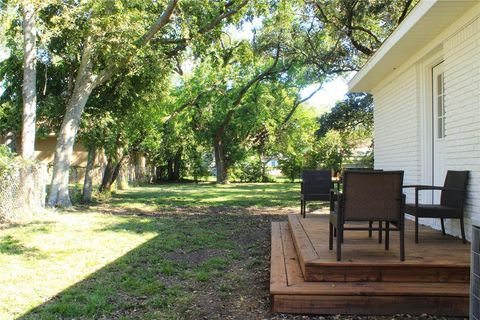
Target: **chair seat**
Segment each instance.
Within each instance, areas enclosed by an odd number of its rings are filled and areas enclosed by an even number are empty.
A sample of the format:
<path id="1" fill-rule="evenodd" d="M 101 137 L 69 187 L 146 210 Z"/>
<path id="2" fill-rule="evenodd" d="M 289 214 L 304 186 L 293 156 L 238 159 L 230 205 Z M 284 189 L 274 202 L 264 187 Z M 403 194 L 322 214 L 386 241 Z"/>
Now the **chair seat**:
<path id="1" fill-rule="evenodd" d="M 330 201 L 330 194 L 301 194 L 301 200 L 308 201 Z"/>
<path id="2" fill-rule="evenodd" d="M 459 218 L 463 216 L 461 210 L 455 208 L 444 206 L 437 204 L 418 204 L 418 212 L 415 204 L 411 203 L 407 203 L 405 206 L 405 212 L 412 215 L 420 217 L 439 218 L 453 218 L 457 217 Z"/>

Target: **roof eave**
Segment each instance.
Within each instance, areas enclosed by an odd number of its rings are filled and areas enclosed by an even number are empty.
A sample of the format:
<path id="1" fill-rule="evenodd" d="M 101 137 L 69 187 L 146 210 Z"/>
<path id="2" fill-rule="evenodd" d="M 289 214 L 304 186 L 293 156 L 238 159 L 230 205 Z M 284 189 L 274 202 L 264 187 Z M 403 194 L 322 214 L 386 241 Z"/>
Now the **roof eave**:
<path id="1" fill-rule="evenodd" d="M 460 16 L 473 6 L 476 2 L 463 1 L 451 2 L 439 0 L 430 0 L 426 1 L 421 1 L 410 13 L 405 19 L 384 42 L 382 45 L 355 76 L 348 82 L 348 88 L 350 92 L 371 92 L 377 84 L 402 64 L 408 60 L 411 56 L 421 49 L 420 47 L 412 46 L 412 41 L 424 40 L 425 44 L 431 41 L 436 34 L 444 30 Z M 445 11 L 449 10 L 450 15 L 440 23 L 433 18 Z"/>

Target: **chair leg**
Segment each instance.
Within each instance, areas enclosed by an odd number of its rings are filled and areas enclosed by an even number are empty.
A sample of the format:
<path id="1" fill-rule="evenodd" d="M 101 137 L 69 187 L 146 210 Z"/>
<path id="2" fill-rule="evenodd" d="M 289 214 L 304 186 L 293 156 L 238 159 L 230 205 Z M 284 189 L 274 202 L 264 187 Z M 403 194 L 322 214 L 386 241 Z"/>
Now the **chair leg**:
<path id="1" fill-rule="evenodd" d="M 445 229 L 444 220 L 443 218 L 439 219 L 441 220 L 441 226 L 443 235 L 446 235 Z"/>
<path id="2" fill-rule="evenodd" d="M 390 232 L 389 227 L 389 223 L 390 222 L 386 221 L 385 226 L 385 250 L 389 250 L 389 236 Z"/>
<path id="3" fill-rule="evenodd" d="M 333 227 L 333 236 L 336 237 L 337 237 L 337 231 L 336 227 Z"/>
<path id="4" fill-rule="evenodd" d="M 382 221 L 379 221 L 379 238 L 378 243 L 380 243 L 381 245 L 382 241 Z"/>
<path id="5" fill-rule="evenodd" d="M 464 244 L 467 243 L 465 235 L 465 232 L 464 221 L 463 217 L 461 218 L 460 219 L 461 233 L 462 237 L 462 241 Z"/>
<path id="6" fill-rule="evenodd" d="M 418 218 L 419 217 L 415 216 L 415 243 L 419 243 L 418 228 L 419 230 L 418 222 Z"/>
<path id="7" fill-rule="evenodd" d="M 398 226 L 400 230 L 400 259 L 401 261 L 405 261 L 405 234 L 404 236 L 405 225 L 404 221 L 400 221 Z"/>
<path id="8" fill-rule="evenodd" d="M 369 238 L 372 238 L 372 231 L 373 221 L 369 221 Z"/>
<path id="9" fill-rule="evenodd" d="M 333 250 L 333 238 L 334 230 L 333 226 L 331 222 L 329 222 L 329 250 Z"/>
<path id="10" fill-rule="evenodd" d="M 337 236 L 337 261 L 341 261 L 341 245 L 343 241 L 343 226 L 337 226 L 338 233 Z"/>
<path id="11" fill-rule="evenodd" d="M 301 203 L 300 210 L 301 208 L 300 213 L 303 218 L 303 200 L 301 200 L 301 201 L 300 205 Z"/>

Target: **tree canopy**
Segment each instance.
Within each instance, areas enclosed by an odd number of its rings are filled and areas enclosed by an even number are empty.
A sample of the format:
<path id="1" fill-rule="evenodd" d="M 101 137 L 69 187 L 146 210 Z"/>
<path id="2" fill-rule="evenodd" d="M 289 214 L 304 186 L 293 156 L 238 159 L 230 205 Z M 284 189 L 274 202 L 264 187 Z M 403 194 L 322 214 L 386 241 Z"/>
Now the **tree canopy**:
<path id="1" fill-rule="evenodd" d="M 198 178 L 213 172 L 220 184 L 232 179 L 267 181 L 266 164 L 273 159 L 278 160 L 285 175 L 293 179 L 305 167 L 329 167 L 338 169 L 358 142 L 371 139 L 372 101 L 367 95 L 349 95 L 329 112 L 321 116 L 308 105 L 309 98 L 330 80 L 357 70 L 405 17 L 417 1 L 359 0 L 262 0 L 202 1 L 198 0 L 126 1 L 92 1 L 49 0 L 33 2 L 38 33 L 36 55 L 37 135 L 56 134 L 57 144 L 49 201 L 52 206 L 69 206 L 68 177 L 74 142 L 81 141 L 91 153 L 103 152 L 108 160 L 102 188 L 109 190 L 121 167 L 137 154 L 145 154 L 157 180 L 177 180 L 187 176 Z M 21 118 L 23 57 L 22 18 L 17 9 L 23 2 L 16 0 L 0 1 L 2 23 L 1 46 L 8 49 L 10 56 L 0 63 L 0 74 L 3 90 L 0 96 L 0 134 L 21 134 Z M 316 87 L 311 95 L 304 95 L 304 88 Z"/>

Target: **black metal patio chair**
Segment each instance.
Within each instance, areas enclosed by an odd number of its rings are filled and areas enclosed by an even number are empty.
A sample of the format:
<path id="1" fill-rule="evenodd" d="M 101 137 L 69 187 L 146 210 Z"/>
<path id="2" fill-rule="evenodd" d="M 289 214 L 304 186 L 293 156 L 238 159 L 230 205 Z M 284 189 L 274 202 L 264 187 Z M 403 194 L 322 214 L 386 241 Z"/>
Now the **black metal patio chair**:
<path id="1" fill-rule="evenodd" d="M 460 223 L 462 239 L 463 243 L 466 243 L 464 224 L 464 211 L 466 194 L 469 175 L 469 171 L 456 171 L 448 170 L 443 187 L 439 186 L 413 185 L 407 185 L 402 188 L 415 188 L 415 203 L 407 203 L 405 207 L 405 212 L 415 217 L 415 241 L 417 244 L 419 240 L 418 231 L 419 218 L 440 218 L 441 223 L 442 233 L 445 235 L 444 219 L 459 219 Z M 423 204 L 419 203 L 419 191 L 437 190 L 441 191 L 440 204 Z"/>

